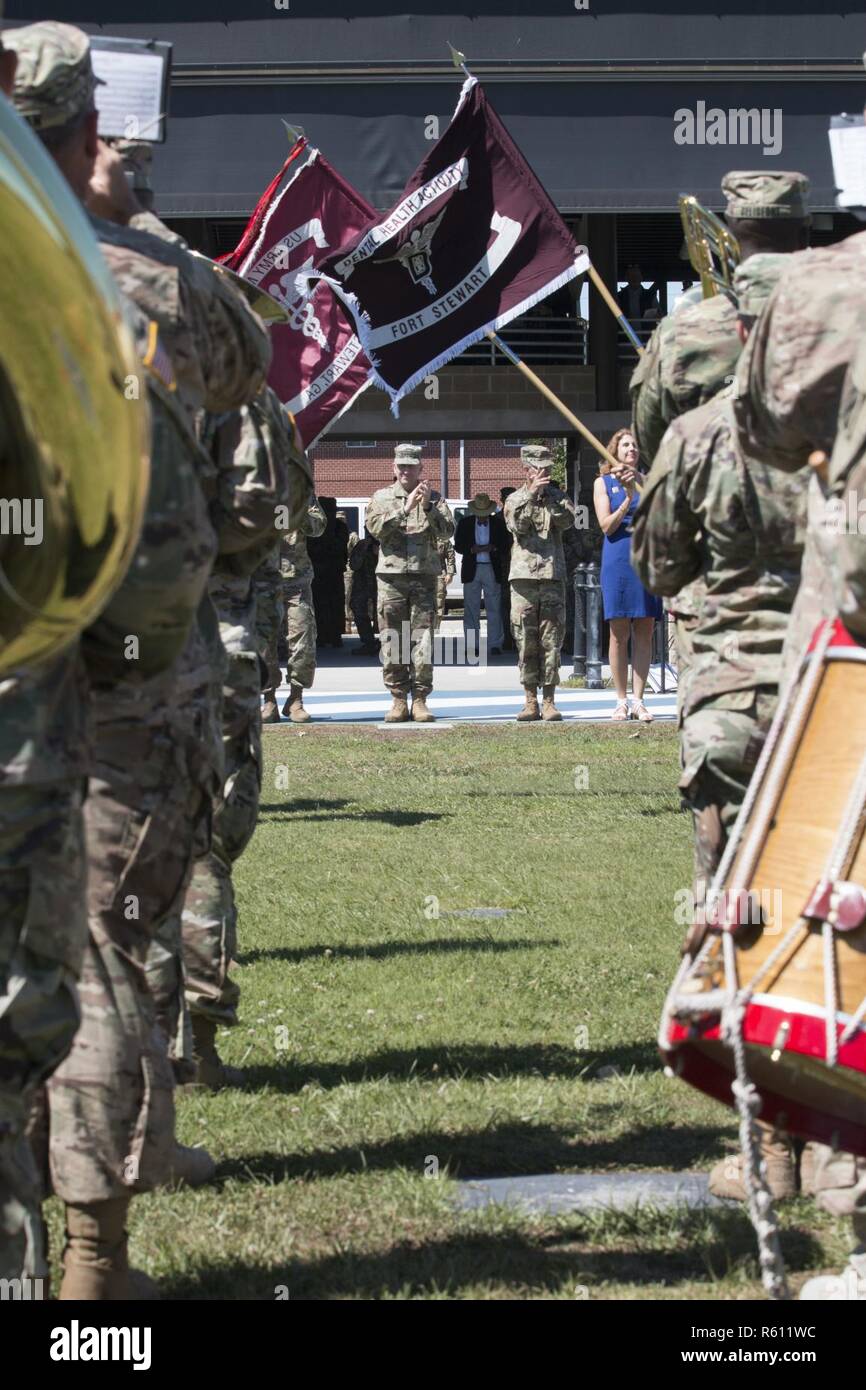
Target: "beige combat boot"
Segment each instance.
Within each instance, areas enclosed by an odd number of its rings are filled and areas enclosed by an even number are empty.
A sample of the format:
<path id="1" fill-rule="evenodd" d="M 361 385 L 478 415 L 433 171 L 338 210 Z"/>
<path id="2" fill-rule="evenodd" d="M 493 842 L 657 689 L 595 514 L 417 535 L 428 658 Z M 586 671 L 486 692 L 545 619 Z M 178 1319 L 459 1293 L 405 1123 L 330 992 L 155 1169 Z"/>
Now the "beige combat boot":
<path id="1" fill-rule="evenodd" d="M 413 695 L 411 714 L 411 718 L 413 722 L 424 723 L 435 722 L 436 717 L 428 708 L 426 702 L 426 692 L 418 692 Z"/>
<path id="2" fill-rule="evenodd" d="M 392 692 L 392 704 L 390 709 L 384 717 L 384 723 L 395 723 L 408 722 L 410 719 L 410 713 L 406 695 Z"/>
<path id="3" fill-rule="evenodd" d="M 796 1169 L 792 1145 L 789 1139 L 775 1136 L 769 1127 L 761 1125 L 761 1141 L 760 1148 L 766 1171 L 768 1185 L 774 1199 L 782 1200 L 795 1196 L 797 1192 Z M 746 1195 L 742 1155 L 738 1154 L 726 1157 L 713 1167 L 709 1179 L 709 1190 L 713 1196 L 746 1202 Z"/>
<path id="4" fill-rule="evenodd" d="M 265 724 L 277 723 L 281 722 L 276 700 L 276 690 L 272 688 L 264 691 L 264 703 L 262 709 L 262 723 Z"/>
<path id="5" fill-rule="evenodd" d="M 537 721 L 540 717 L 537 694 L 537 688 L 532 686 L 524 686 L 525 696 L 525 702 L 523 707 L 516 717 L 519 722 Z"/>
<path id="6" fill-rule="evenodd" d="M 311 716 L 303 705 L 303 687 L 292 681 L 290 688 L 290 696 L 283 704 L 282 715 L 295 723 L 305 723 L 310 721 Z"/>
<path id="7" fill-rule="evenodd" d="M 562 714 L 556 707 L 554 701 L 556 686 L 551 684 L 543 686 L 542 718 L 546 721 L 558 721 L 562 720 Z"/>
<path id="8" fill-rule="evenodd" d="M 227 1065 L 220 1059 L 216 1046 L 216 1024 L 214 1020 L 198 1013 L 191 1013 L 193 1041 L 193 1058 L 196 1068 L 195 1084 L 202 1085 L 211 1090 L 244 1085 L 244 1075 L 241 1070 Z"/>
<path id="9" fill-rule="evenodd" d="M 202 1147 L 189 1147 L 176 1142 L 171 1160 L 170 1171 L 164 1185 L 168 1187 L 182 1186 L 197 1187 L 205 1185 L 214 1179 L 216 1172 L 216 1165 L 211 1155 Z"/>
<path id="10" fill-rule="evenodd" d="M 66 1242 L 63 1255 L 63 1277 L 59 1293 L 60 1301 L 120 1301 L 130 1299 L 130 1287 L 125 1222 L 131 1197 L 125 1196 L 102 1202 L 66 1205 Z"/>

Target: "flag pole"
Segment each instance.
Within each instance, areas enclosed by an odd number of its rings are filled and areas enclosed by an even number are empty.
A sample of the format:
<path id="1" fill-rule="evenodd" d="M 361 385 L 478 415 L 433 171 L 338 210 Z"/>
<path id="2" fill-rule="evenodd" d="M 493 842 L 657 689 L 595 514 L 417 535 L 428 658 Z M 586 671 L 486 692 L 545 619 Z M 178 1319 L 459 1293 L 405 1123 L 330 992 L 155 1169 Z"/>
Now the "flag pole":
<path id="1" fill-rule="evenodd" d="M 595 450 L 604 459 L 613 466 L 617 462 L 602 443 L 582 421 L 564 403 L 553 391 L 494 331 L 490 330 L 486 336 L 503 354 L 536 388 L 562 415 Z"/>
<path id="2" fill-rule="evenodd" d="M 561 414 L 595 450 L 600 456 L 613 466 L 617 462 L 600 441 L 528 365 L 522 361 L 494 331 L 488 330 L 486 336 Z M 612 298 L 590 262 L 589 272 L 597 288 L 616 315 L 622 319 L 623 325 L 640 352 L 644 351 L 636 335 L 622 315 L 618 305 Z M 448 46 L 454 67 L 463 70 L 467 77 L 473 76 L 466 65 L 466 56 L 448 42 Z"/>
<path id="3" fill-rule="evenodd" d="M 605 283 L 590 261 L 589 266 L 589 274 L 596 289 L 622 327 L 640 356 L 644 355 L 645 349 L 639 337 L 631 325 Z"/>

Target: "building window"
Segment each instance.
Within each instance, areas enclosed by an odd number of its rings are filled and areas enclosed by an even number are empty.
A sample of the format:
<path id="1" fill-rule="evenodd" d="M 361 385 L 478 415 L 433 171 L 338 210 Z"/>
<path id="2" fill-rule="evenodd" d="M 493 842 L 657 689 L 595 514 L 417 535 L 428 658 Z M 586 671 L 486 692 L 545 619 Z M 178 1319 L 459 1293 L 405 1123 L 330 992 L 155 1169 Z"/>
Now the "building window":
<path id="1" fill-rule="evenodd" d="M 378 447 L 378 441 L 360 440 L 345 440 L 345 447 L 348 449 L 374 449 Z"/>
<path id="2" fill-rule="evenodd" d="M 502 442 L 503 447 L 508 448 L 521 448 L 523 444 L 522 439 L 503 439 Z"/>

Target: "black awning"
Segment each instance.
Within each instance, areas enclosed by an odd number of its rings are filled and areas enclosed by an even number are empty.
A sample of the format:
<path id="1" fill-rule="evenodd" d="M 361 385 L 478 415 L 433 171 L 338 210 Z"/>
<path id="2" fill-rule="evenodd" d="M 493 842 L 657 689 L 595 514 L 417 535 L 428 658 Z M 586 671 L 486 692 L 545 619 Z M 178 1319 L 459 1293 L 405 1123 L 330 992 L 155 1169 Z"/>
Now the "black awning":
<path id="1" fill-rule="evenodd" d="M 53 18 L 117 36 L 161 39 L 174 43 L 177 65 L 409 61 L 448 64 L 447 42 L 465 51 L 471 63 L 575 60 L 615 64 L 678 61 L 707 65 L 720 60 L 773 61 L 858 60 L 863 47 L 862 6 L 820 6 L 809 0 L 699 0 L 661 5 L 655 0 L 591 0 L 582 12 L 571 0 L 471 0 L 471 4 L 436 0 L 401 0 L 287 0 L 282 8 L 273 0 L 255 6 L 248 0 L 148 0 L 147 6 L 130 6 L 129 0 L 6 0 L 6 19 L 14 22 Z"/>
<path id="2" fill-rule="evenodd" d="M 721 207 L 720 179 L 731 168 L 798 169 L 811 178 L 813 209 L 835 209 L 827 133 L 830 115 L 839 110 L 845 97 L 851 110 L 864 95 L 853 85 L 822 82 L 748 80 L 740 82 L 658 82 L 485 83 L 489 97 L 557 206 L 564 211 L 629 211 L 675 209 L 679 193 L 692 192 L 709 206 Z M 288 143 L 281 117 L 300 127 L 345 177 L 378 209 L 391 205 L 430 146 L 424 135 L 428 116 L 438 116 L 441 131 L 450 117 L 460 86 L 420 82 L 366 84 L 181 86 L 173 91 L 167 144 L 155 149 L 154 178 L 158 208 L 165 216 L 247 216 L 286 155 Z M 675 131 L 692 138 L 695 143 L 676 143 Z M 693 112 L 695 127 L 690 133 L 685 112 Z M 722 135 L 729 143 L 700 143 Z M 733 143 L 754 136 L 759 143 Z"/>

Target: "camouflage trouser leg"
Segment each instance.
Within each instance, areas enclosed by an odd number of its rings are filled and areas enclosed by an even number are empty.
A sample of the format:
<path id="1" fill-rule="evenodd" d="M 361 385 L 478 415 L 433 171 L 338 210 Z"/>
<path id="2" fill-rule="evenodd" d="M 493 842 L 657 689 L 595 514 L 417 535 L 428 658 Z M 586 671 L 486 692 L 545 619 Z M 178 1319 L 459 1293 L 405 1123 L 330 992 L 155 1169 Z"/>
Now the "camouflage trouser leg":
<path id="1" fill-rule="evenodd" d="M 669 632 L 675 634 L 673 640 L 675 649 L 670 658 L 677 672 L 677 701 L 678 723 L 682 728 L 683 713 L 688 707 L 688 689 L 689 673 L 692 668 L 695 619 L 674 616 L 670 623 Z"/>
<path id="2" fill-rule="evenodd" d="M 513 579 L 511 583 L 511 621 L 518 652 L 520 679 L 522 686 L 536 687 L 557 684 L 559 679 L 559 662 L 566 621 L 565 582 L 561 580 Z"/>
<path id="3" fill-rule="evenodd" d="M 208 855 L 196 862 L 184 905 L 182 921 L 183 961 L 187 1002 L 190 1010 L 228 1027 L 237 1023 L 238 985 L 229 977 L 228 968 L 237 949 L 236 910 L 231 868 L 249 843 L 256 825 L 261 784 L 261 714 L 258 696 L 258 672 L 254 653 L 232 655 L 224 696 L 224 719 L 225 781 L 222 801 L 214 815 L 212 846 Z"/>
<path id="4" fill-rule="evenodd" d="M 433 575 L 398 575 L 378 575 L 377 594 L 377 610 L 385 686 L 395 695 L 428 695 L 433 688 L 433 635 L 435 628 L 436 588 L 437 577 Z"/>
<path id="5" fill-rule="evenodd" d="M 282 682 L 278 651 L 280 633 L 285 625 L 285 606 L 282 593 L 282 579 L 275 555 L 264 562 L 254 574 L 252 583 L 256 602 L 256 636 L 258 651 L 267 668 L 267 673 L 265 689 L 276 689 Z"/>
<path id="6" fill-rule="evenodd" d="M 85 811 L 88 845 L 88 939 L 80 985 L 82 1023 L 71 1052 L 47 1087 L 50 1172 L 53 1189 L 66 1202 L 98 1202 L 154 1187 L 166 1179 L 174 1145 L 173 1077 L 146 970 L 149 948 L 157 927 L 181 902 L 191 868 L 193 799 L 175 746 L 164 730 L 128 727 L 99 731 L 97 775 L 91 779 Z"/>
<path id="7" fill-rule="evenodd" d="M 436 611 L 435 628 L 438 630 L 445 615 L 448 581 L 447 577 L 444 575 L 436 580 Z"/>
<path id="8" fill-rule="evenodd" d="M 315 677 L 317 629 L 312 597 L 311 580 L 301 581 L 284 581 L 283 596 L 286 609 L 286 627 L 288 647 L 287 684 L 298 684 L 305 688 L 311 688 Z"/>
<path id="9" fill-rule="evenodd" d="M 736 819 L 771 723 L 777 701 L 775 687 L 764 687 L 757 690 L 729 693 L 705 702 L 684 718 L 681 730 L 681 760 L 683 771 L 679 784 L 684 800 L 692 811 L 695 836 L 695 904 L 701 907 L 720 861 L 731 829 Z"/>
<path id="10" fill-rule="evenodd" d="M 44 1279 L 48 1273 L 40 1205 L 42 1194 L 38 1170 L 25 1135 L 29 1112 L 39 1089 L 70 1050 L 80 1018 L 75 983 L 86 933 L 84 836 L 81 809 L 82 785 L 57 788 L 10 786 L 0 789 L 0 1279 Z"/>
<path id="11" fill-rule="evenodd" d="M 354 576 L 352 571 L 347 568 L 344 574 L 344 596 L 345 600 L 344 623 L 344 629 L 345 633 L 350 634 L 352 629 L 353 619 L 353 614 L 351 600 L 352 585 Z"/>

